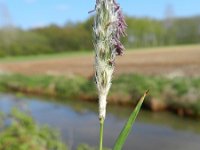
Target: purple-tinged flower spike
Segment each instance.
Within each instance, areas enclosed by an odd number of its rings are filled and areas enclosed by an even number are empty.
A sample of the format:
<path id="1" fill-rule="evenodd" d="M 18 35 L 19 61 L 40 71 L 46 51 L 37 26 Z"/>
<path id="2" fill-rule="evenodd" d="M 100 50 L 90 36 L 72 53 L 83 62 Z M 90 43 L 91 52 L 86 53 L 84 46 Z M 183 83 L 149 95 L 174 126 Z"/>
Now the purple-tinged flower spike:
<path id="1" fill-rule="evenodd" d="M 114 5 L 115 7 L 115 11 L 117 14 L 116 31 L 114 39 L 114 44 L 117 54 L 118 55 L 122 55 L 124 50 L 125 50 L 124 46 L 121 44 L 120 39 L 121 36 L 125 36 L 127 35 L 126 32 L 127 25 L 126 23 L 120 7 L 119 4 L 117 4 L 115 0 L 113 0 Z"/>
<path id="2" fill-rule="evenodd" d="M 117 4 L 115 0 L 113 0 L 115 7 L 115 12 L 117 13 L 118 17 L 118 23 L 117 21 L 118 27 L 118 34 L 117 32 L 118 36 L 119 38 L 122 34 L 122 36 L 126 36 L 126 31 L 127 25 L 125 21 L 125 19 L 123 15 L 120 7 L 119 4 Z"/>
<path id="3" fill-rule="evenodd" d="M 114 43 L 115 50 L 117 54 L 118 55 L 122 56 L 123 54 L 124 49 L 125 49 L 121 42 L 117 39 L 116 40 L 115 38 Z"/>
<path id="4" fill-rule="evenodd" d="M 99 118 L 104 120 L 106 115 L 106 110 L 107 96 L 111 86 L 111 82 L 114 69 L 115 57 L 118 55 L 122 55 L 124 50 L 124 47 L 120 41 L 120 37 L 126 35 L 125 31 L 127 27 L 121 10 L 119 4 L 117 4 L 115 0 L 96 0 L 96 3 L 95 8 L 96 14 L 94 20 L 94 25 L 93 29 L 95 53 L 95 75 L 96 85 L 98 90 L 99 102 Z M 90 11 L 90 13 L 92 12 L 94 11 Z"/>

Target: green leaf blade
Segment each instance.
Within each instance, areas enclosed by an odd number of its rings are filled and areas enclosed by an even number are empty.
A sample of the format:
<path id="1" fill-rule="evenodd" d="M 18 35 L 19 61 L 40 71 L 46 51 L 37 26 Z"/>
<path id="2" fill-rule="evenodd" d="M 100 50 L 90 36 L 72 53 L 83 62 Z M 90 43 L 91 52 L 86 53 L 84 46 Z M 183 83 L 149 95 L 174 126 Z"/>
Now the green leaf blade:
<path id="1" fill-rule="evenodd" d="M 115 143 L 113 150 L 121 150 L 131 130 L 133 125 L 140 110 L 144 100 L 147 95 L 149 91 L 146 91 L 142 97 L 141 97 L 134 110 L 131 114 L 127 122 L 122 130 Z"/>

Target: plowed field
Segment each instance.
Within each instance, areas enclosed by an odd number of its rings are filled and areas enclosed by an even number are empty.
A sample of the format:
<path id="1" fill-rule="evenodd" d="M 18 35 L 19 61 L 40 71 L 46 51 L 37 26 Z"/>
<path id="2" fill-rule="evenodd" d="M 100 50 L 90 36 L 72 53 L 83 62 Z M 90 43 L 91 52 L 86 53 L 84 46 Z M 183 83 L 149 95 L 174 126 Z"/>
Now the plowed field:
<path id="1" fill-rule="evenodd" d="M 147 75 L 162 75 L 171 77 L 176 76 L 200 76 L 200 45 L 196 45 L 194 46 L 185 46 L 175 47 L 161 48 L 157 48 L 134 50 L 126 51 L 123 56 L 117 57 L 116 62 L 116 69 L 115 74 L 120 75 L 118 74 L 131 73 L 135 73 Z M 93 63 L 94 61 L 92 53 L 87 55 L 81 55 L 66 57 L 54 57 L 47 59 L 42 59 L 18 61 L 12 61 L 0 62 L 0 73 L 20 73 L 30 75 L 40 74 L 61 75 L 82 75 L 88 77 L 93 76 Z"/>

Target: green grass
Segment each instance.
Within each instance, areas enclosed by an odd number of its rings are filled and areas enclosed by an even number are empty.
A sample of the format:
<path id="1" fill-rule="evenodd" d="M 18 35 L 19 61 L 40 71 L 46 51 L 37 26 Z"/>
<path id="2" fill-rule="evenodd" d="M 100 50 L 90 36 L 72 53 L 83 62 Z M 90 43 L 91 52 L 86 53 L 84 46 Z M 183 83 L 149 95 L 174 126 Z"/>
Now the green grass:
<path id="1" fill-rule="evenodd" d="M 143 51 L 150 50 L 157 50 L 172 49 L 183 49 L 181 48 L 192 49 L 199 48 L 200 46 L 200 44 L 182 44 L 178 45 L 174 45 L 162 46 L 148 47 L 134 48 L 130 50 L 145 50 Z"/>
<path id="2" fill-rule="evenodd" d="M 145 76 L 139 75 L 130 74 L 126 75 L 122 75 L 118 77 L 114 78 L 112 87 L 108 97 L 109 103 L 124 104 L 136 104 L 138 100 L 148 88 L 151 92 L 144 103 L 146 107 L 152 109 L 151 103 L 153 102 L 160 103 L 164 104 L 172 110 L 176 110 L 183 109 L 186 113 L 190 112 L 191 115 L 200 115 L 200 78 L 192 78 L 186 77 L 170 79 L 163 77 L 155 77 Z M 58 76 L 48 76 L 44 75 L 38 76 L 28 76 L 15 74 L 13 75 L 0 75 L 0 91 L 4 91 L 21 92 L 27 94 L 43 95 L 48 96 L 62 98 L 74 99 L 78 99 L 96 102 L 97 98 L 96 88 L 93 79 L 89 80 L 85 78 L 77 76 L 70 77 Z"/>
<path id="3" fill-rule="evenodd" d="M 38 125 L 33 118 L 29 115 L 27 115 L 27 112 L 23 112 L 16 109 L 13 109 L 11 113 L 7 114 L 4 114 L 0 112 L 0 130 L 0 150 L 68 150 L 67 146 L 66 145 L 62 143 L 59 133 L 46 125 Z M 77 150 L 99 150 L 95 147 L 92 147 L 86 144 L 82 144 L 78 145 Z M 103 150 L 111 150 L 106 148 Z M 8 120 L 10 120 L 9 123 L 8 125 Z"/>
<path id="4" fill-rule="evenodd" d="M 70 57 L 85 56 L 91 55 L 93 53 L 90 51 L 72 51 L 68 52 L 55 53 L 49 54 L 43 54 L 33 55 L 25 56 L 27 55 L 21 56 L 9 56 L 1 58 L 0 59 L 0 63 L 15 62 L 32 61 L 42 60 L 55 59 L 66 58 Z"/>
<path id="5" fill-rule="evenodd" d="M 71 57 L 88 56 L 93 55 L 93 50 L 87 51 L 83 50 L 81 51 L 71 51 L 58 53 L 46 54 L 31 55 L 27 56 L 26 55 L 22 56 L 11 56 L 0 58 L 0 63 L 15 62 L 32 61 L 42 60 L 55 59 L 66 58 Z M 147 51 L 151 50 L 158 51 L 174 49 L 184 49 L 182 48 L 191 49 L 195 49 L 200 47 L 200 44 L 194 44 L 192 45 L 183 45 L 171 46 L 157 47 L 141 48 L 129 49 L 126 51 Z"/>
<path id="6" fill-rule="evenodd" d="M 60 138 L 58 134 L 47 126 L 38 126 L 33 119 L 33 118 L 24 113 L 21 112 L 15 109 L 13 109 L 12 113 L 5 116 L 4 117 L 5 120 L 1 119 L 0 122 L 5 122 L 5 126 L 4 124 L 3 129 L 0 133 L 0 150 L 42 150 L 46 149 L 51 150 L 67 150 L 67 148 L 60 140 Z M 6 119 L 7 120 L 10 119 L 10 123 L 6 125 Z"/>

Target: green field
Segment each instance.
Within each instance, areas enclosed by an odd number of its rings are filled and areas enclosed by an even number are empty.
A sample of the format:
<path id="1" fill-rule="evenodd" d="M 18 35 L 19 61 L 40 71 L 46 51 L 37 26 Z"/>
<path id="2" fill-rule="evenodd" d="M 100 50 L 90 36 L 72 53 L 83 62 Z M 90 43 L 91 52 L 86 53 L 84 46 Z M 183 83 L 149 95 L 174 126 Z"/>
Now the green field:
<path id="1" fill-rule="evenodd" d="M 40 54 L 36 55 L 20 56 L 9 56 L 1 58 L 0 59 L 0 63 L 15 62 L 34 61 L 41 60 L 57 59 L 62 58 L 76 57 L 79 56 L 87 56 L 92 54 L 92 52 L 90 51 L 80 51 L 76 52 L 68 51 L 70 52 L 65 52 L 50 54 Z"/>

